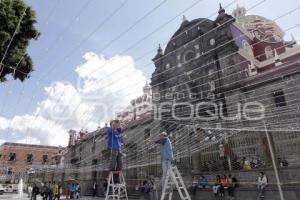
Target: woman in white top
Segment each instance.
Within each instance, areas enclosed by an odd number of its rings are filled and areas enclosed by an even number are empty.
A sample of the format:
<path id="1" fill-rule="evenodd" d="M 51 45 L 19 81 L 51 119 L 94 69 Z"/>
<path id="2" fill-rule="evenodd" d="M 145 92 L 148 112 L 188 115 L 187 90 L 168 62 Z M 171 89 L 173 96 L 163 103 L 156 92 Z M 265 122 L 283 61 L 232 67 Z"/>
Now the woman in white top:
<path id="1" fill-rule="evenodd" d="M 260 172 L 260 176 L 258 177 L 258 181 L 257 185 L 258 189 L 258 193 L 257 200 L 263 199 L 264 197 L 265 188 L 267 185 L 268 181 L 266 176 L 264 172 Z"/>

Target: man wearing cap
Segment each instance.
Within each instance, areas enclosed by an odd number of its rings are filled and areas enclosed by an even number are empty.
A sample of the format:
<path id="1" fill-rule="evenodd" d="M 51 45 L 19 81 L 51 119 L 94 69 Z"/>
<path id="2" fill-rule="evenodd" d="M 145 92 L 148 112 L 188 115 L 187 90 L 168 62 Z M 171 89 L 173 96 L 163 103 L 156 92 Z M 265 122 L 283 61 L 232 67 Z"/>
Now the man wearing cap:
<path id="1" fill-rule="evenodd" d="M 173 154 L 172 145 L 170 140 L 168 137 L 166 132 L 162 132 L 160 135 L 159 139 L 156 141 L 154 142 L 161 145 L 161 158 L 163 174 L 162 181 L 162 185 L 164 185 L 166 176 L 168 170 L 171 166 L 171 163 L 173 159 Z"/>

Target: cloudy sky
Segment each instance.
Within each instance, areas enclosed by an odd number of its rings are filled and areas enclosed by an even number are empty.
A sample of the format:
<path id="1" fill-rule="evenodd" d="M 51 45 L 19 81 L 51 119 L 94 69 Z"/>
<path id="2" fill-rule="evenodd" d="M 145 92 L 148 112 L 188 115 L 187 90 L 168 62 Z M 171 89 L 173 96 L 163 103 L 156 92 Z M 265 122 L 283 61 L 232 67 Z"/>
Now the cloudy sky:
<path id="1" fill-rule="evenodd" d="M 68 140 L 67 129 L 86 129 L 91 131 L 97 128 L 98 124 L 102 124 L 129 103 L 131 99 L 141 95 L 143 85 L 149 80 L 154 69 L 151 60 L 154 56 L 159 42 L 164 45 L 180 25 L 183 13 L 188 19 L 201 18 L 215 19 L 220 0 L 153 0 L 149 1 L 133 0 L 101 0 L 46 0 L 42 1 L 32 0 L 25 0 L 37 13 L 37 28 L 42 34 L 38 41 L 31 42 L 29 51 L 34 63 L 34 71 L 31 78 L 23 83 L 10 80 L 4 83 L 0 83 L 0 143 L 7 141 L 39 144 L 58 145 L 66 145 Z M 250 10 L 250 14 L 262 15 L 270 19 L 274 19 L 300 6 L 300 0 L 291 0 L 279 1 L 267 0 L 258 6 Z M 299 23 L 300 11 L 296 11 L 275 21 L 285 30 Z M 240 0 L 226 8 L 227 13 L 231 13 L 237 4 L 245 6 L 246 10 L 262 0 Z M 286 38 L 290 40 L 290 32 L 299 40 L 300 31 L 299 27 L 286 32 Z M 221 0 L 224 6 L 230 4 L 233 0 Z"/>

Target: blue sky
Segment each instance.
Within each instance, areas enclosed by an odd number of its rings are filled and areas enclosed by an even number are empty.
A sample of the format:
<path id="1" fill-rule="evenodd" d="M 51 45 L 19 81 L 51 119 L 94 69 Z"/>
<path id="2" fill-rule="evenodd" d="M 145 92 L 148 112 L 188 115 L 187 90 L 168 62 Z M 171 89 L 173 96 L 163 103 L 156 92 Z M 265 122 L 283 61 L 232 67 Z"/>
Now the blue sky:
<path id="1" fill-rule="evenodd" d="M 78 116 L 71 120 L 57 120 L 48 115 L 49 110 L 53 109 L 52 105 L 62 100 L 55 98 L 58 96 L 67 100 L 61 103 L 68 107 L 68 100 L 72 99 L 59 89 L 74 91 L 75 97 L 78 77 L 82 78 L 85 85 L 92 84 L 110 75 L 109 71 L 116 66 L 103 66 L 107 69 L 100 70 L 97 77 L 86 76 L 86 71 L 97 69 L 97 63 L 104 63 L 111 58 L 117 58 L 114 65 L 122 65 L 126 61 L 133 61 L 134 65 L 130 67 L 135 77 L 127 80 L 121 84 L 134 83 L 134 79 L 145 81 L 150 78 L 155 66 L 150 64 L 155 51 L 141 59 L 137 60 L 144 53 L 156 48 L 159 43 L 166 43 L 180 25 L 182 19 L 181 15 L 132 49 L 122 54 L 120 53 L 142 38 L 174 17 L 198 0 L 167 0 L 152 13 L 141 21 L 128 32 L 102 51 L 104 47 L 144 15 L 162 2 L 162 0 L 143 1 L 139 0 L 130 0 L 111 18 L 103 24 L 103 20 L 122 4 L 124 0 L 105 1 L 93 0 L 47 0 L 41 1 L 31 0 L 24 1 L 35 10 L 37 15 L 37 28 L 43 35 L 36 41 L 32 41 L 29 47 L 29 51 L 34 63 L 34 71 L 31 78 L 23 83 L 11 80 L 0 84 L 0 126 L 0 141 L 12 141 L 49 144 L 66 144 L 65 130 L 73 127 L 77 129 L 84 128 L 93 129 L 98 122 L 107 120 L 104 115 L 90 116 L 93 120 L 92 124 L 79 124 L 82 120 Z M 300 1 L 296 0 L 277 1 L 267 0 L 260 5 L 252 9 L 250 13 L 273 19 L 291 10 L 300 6 Z M 204 18 L 218 11 L 220 0 L 203 0 L 184 13 L 187 19 Z M 123 105 L 130 101 L 110 88 L 110 82 L 106 82 L 101 90 L 93 90 L 99 93 L 109 91 L 103 99 L 115 98 L 113 103 Z M 299 23 L 300 9 L 276 22 L 285 30 Z M 261 1 L 255 0 L 247 1 L 237 1 L 226 9 L 227 13 L 231 14 L 232 10 L 239 4 L 248 8 Z M 50 141 L 52 136 L 49 132 L 52 128 L 61 134 L 54 141 Z M 290 31 L 299 40 L 300 27 Z M 82 112 L 91 105 L 89 101 L 83 103 Z M 117 74 L 115 78 L 127 74 L 127 69 Z M 86 59 L 91 57 L 100 58 L 91 63 Z M 95 106 L 90 115 L 101 112 Z M 220 1 L 225 6 L 233 1 L 227 0 Z M 83 102 L 82 98 L 78 96 L 77 103 Z M 36 116 L 42 117 L 30 124 Z M 139 96 L 140 91 L 129 97 Z M 139 83 L 135 88 L 141 88 L 143 84 Z M 95 30 L 97 30 L 88 39 L 86 38 Z M 84 94 L 94 92 L 85 90 Z M 291 39 L 288 31 L 286 38 Z M 105 78 L 111 80 L 110 76 Z M 71 91 L 69 95 L 74 96 Z M 68 60 L 64 59 L 69 55 Z M 82 45 L 77 45 L 83 41 Z M 100 28 L 96 29 L 102 23 Z"/>

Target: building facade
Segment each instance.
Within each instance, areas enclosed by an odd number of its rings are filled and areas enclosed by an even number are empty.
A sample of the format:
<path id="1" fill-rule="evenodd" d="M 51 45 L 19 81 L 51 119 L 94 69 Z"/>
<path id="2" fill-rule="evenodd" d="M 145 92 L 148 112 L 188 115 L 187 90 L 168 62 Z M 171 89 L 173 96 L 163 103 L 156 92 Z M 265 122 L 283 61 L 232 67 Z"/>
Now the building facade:
<path id="1" fill-rule="evenodd" d="M 124 123 L 126 124 L 127 123 L 134 120 L 138 120 L 148 116 L 152 114 L 152 95 L 151 88 L 148 83 L 147 81 L 145 85 L 143 88 L 143 95 L 135 99 L 131 100 L 130 104 L 125 110 L 121 112 L 116 114 L 117 115 L 116 118 L 120 120 Z"/>
<path id="2" fill-rule="evenodd" d="M 57 160 L 55 156 L 63 149 L 59 147 L 57 147 L 40 145 L 36 145 L 16 143 L 11 143 L 5 142 L 0 147 L 0 173 L 1 181 L 8 182 L 18 183 L 20 177 L 23 177 L 32 174 L 36 173 L 40 170 L 49 166 L 58 164 L 59 160 Z"/>
<path id="3" fill-rule="evenodd" d="M 145 86 L 144 95 L 131 102 L 134 108 L 118 115 L 119 120 L 126 121 L 122 138 L 122 150 L 124 154 L 124 168 L 129 187 L 133 187 L 151 175 L 161 176 L 159 149 L 153 142 L 162 131 L 167 131 L 173 145 L 175 160 L 187 183 L 193 177 L 201 174 L 206 176 L 211 181 L 215 181 L 215 175 L 230 173 L 237 177 L 240 183 L 255 184 L 258 171 L 267 171 L 270 185 L 276 183 L 274 167 L 278 167 L 280 171 L 280 181 L 286 185 L 293 184 L 300 179 L 299 171 L 300 163 L 299 157 L 300 153 L 299 113 L 300 97 L 299 89 L 300 55 L 300 47 L 294 39 L 288 41 L 284 41 L 284 31 L 273 21 L 260 16 L 246 14 L 246 10 L 242 7 L 237 7 L 231 16 L 220 6 L 217 18 L 213 20 L 202 18 L 189 21 L 184 17 L 179 29 L 173 35 L 164 50 L 159 46 L 157 53 L 153 59 L 155 69 L 151 79 L 151 95 L 149 86 Z M 83 186 L 83 191 L 88 191 L 95 181 L 100 185 L 107 176 L 107 159 L 105 131 L 105 127 L 78 138 L 73 130 L 70 135 L 70 144 L 64 157 L 65 167 L 53 172 L 52 179 L 63 182 L 69 179 L 79 179 Z M 139 104 L 150 101 L 155 106 L 146 112 L 151 114 L 144 115 L 138 112 Z M 276 166 L 271 162 L 276 159 Z M 289 187 L 284 190 L 290 192 Z M 143 106 L 140 111 L 144 111 Z"/>
<path id="4" fill-rule="evenodd" d="M 182 164 L 182 170 L 194 174 L 200 173 L 205 174 L 220 171 L 237 171 L 245 169 L 257 170 L 274 168 L 271 159 L 275 159 L 279 167 L 283 162 L 298 169 L 300 162 L 298 156 L 300 152 L 299 113 L 299 96 L 300 48 L 293 37 L 291 41 L 284 41 L 284 31 L 273 21 L 260 16 L 252 15 L 246 15 L 246 9 L 238 6 L 233 13 L 234 17 L 227 14 L 220 5 L 219 14 L 215 20 L 205 19 L 196 19 L 189 21 L 184 17 L 180 27 L 171 38 L 164 51 L 160 46 L 154 59 L 155 69 L 151 81 L 153 104 L 157 106 L 153 116 L 161 122 L 161 129 L 166 129 L 170 134 L 171 140 L 175 142 L 174 149 L 178 162 Z M 298 176 L 286 181 L 286 176 L 282 178 L 286 182 L 298 180 Z M 271 154 L 271 149 L 275 153 L 273 158 Z M 274 174 L 270 180 L 275 182 Z M 244 175 L 241 180 L 248 178 Z M 245 166 L 249 163 L 250 167 Z"/>

